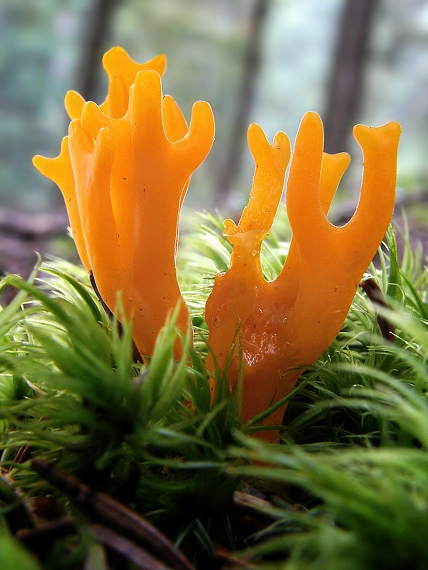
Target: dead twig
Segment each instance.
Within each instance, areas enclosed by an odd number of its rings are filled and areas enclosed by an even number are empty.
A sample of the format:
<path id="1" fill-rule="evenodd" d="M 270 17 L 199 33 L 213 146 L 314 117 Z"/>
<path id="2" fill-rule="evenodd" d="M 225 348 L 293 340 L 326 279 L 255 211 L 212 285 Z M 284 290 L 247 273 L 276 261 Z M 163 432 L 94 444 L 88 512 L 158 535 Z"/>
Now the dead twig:
<path id="1" fill-rule="evenodd" d="M 144 570 L 172 570 L 171 566 L 166 566 L 141 548 L 135 545 L 134 543 L 111 530 L 98 524 L 95 524 L 90 527 L 93 534 L 97 540 L 105 546 L 131 561 L 140 568 Z"/>
<path id="2" fill-rule="evenodd" d="M 378 305 L 383 308 L 388 308 L 382 292 L 376 282 L 373 278 L 369 278 L 361 281 L 360 286 L 366 294 L 375 309 Z M 395 330 L 393 324 L 377 313 L 377 321 L 383 338 L 388 341 L 393 342 L 394 340 L 394 334 Z"/>
<path id="3" fill-rule="evenodd" d="M 90 487 L 75 477 L 39 458 L 34 458 L 31 462 L 31 468 L 44 479 L 63 492 L 76 504 L 94 513 L 127 533 L 136 539 L 141 540 L 148 545 L 155 553 L 175 570 L 195 570 L 193 566 L 188 560 L 165 536 L 146 520 L 105 493 L 93 491 Z"/>
<path id="4" fill-rule="evenodd" d="M 217 547 L 212 554 L 213 557 L 221 561 L 223 565 L 223 568 L 240 569 L 251 570 L 257 567 L 251 563 L 247 560 L 243 558 L 236 557 L 233 553 L 227 550 L 222 547 Z"/>
<path id="5" fill-rule="evenodd" d="M 17 452 L 15 456 L 14 463 L 24 463 L 29 457 L 31 453 L 31 447 L 27 445 L 22 445 Z M 13 464 L 9 469 L 9 471 L 13 468 Z"/>
<path id="6" fill-rule="evenodd" d="M 35 552 L 45 551 L 48 547 L 58 540 L 72 533 L 76 530 L 76 526 L 73 520 L 68 517 L 62 517 L 60 518 L 43 524 L 31 529 L 21 529 L 17 531 L 16 538 L 22 542 L 25 546 Z"/>
<path id="7" fill-rule="evenodd" d="M 5 515 L 10 529 L 12 533 L 16 532 L 19 528 L 26 528 L 30 529 L 37 526 L 37 520 L 22 492 L 14 486 L 14 482 L 6 472 L 0 475 L 0 505 L 2 510 L 2 514 Z"/>
<path id="8" fill-rule="evenodd" d="M 247 492 L 235 491 L 233 495 L 232 502 L 233 506 L 238 509 L 248 512 L 254 513 L 254 511 L 260 512 L 261 509 L 266 508 L 273 508 L 273 504 L 266 500 L 253 495 Z"/>

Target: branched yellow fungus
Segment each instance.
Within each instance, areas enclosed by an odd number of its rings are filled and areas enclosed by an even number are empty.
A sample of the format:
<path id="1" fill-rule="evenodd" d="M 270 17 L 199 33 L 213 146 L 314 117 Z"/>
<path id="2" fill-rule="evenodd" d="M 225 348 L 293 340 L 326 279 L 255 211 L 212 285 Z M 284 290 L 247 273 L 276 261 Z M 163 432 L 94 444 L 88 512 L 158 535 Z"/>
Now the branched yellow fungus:
<path id="1" fill-rule="evenodd" d="M 349 162 L 348 154 L 329 155 L 323 152 L 323 126 L 317 113 L 305 114 L 295 143 L 286 190 L 286 207 L 293 235 L 285 265 L 276 279 L 268 283 L 263 274 L 260 258 L 261 243 L 270 231 L 280 201 L 291 150 L 287 135 L 278 132 L 271 145 L 258 125 L 250 125 L 247 139 L 256 165 L 250 198 L 238 224 L 226 219 L 223 231 L 233 246 L 230 270 L 217 276 L 206 306 L 205 318 L 209 329 L 210 354 L 206 364 L 212 372 L 216 364 L 229 375 L 231 391 L 236 390 L 241 352 L 243 377 L 242 416 L 244 422 L 290 393 L 303 369 L 313 363 L 328 347 L 340 331 L 363 273 L 375 254 L 392 217 L 395 193 L 397 152 L 400 128 L 396 122 L 375 129 L 359 125 L 353 130 L 365 158 L 359 203 L 351 221 L 339 228 L 327 221 L 328 208 Z M 103 301 L 114 313 L 119 293 L 126 315 L 133 318 L 133 337 L 142 357 L 152 354 L 156 338 L 169 312 L 180 303 L 178 325 L 184 333 L 189 327 L 188 310 L 179 290 L 176 273 L 176 260 L 179 214 L 191 175 L 206 157 L 214 140 L 214 118 L 207 102 L 195 103 L 189 128 L 173 97 L 162 96 L 161 77 L 167 61 L 161 55 L 145 64 L 136 64 L 121 48 L 112 48 L 102 60 L 109 79 L 108 98 L 99 106 L 70 91 L 64 100 L 71 122 L 57 159 L 35 157 L 34 165 L 61 188 L 68 211 L 72 233 L 84 267 L 92 274 Z M 273 427 L 281 423 L 284 405 L 263 421 L 268 428 L 262 436 L 271 441 L 279 439 Z"/>
<path id="2" fill-rule="evenodd" d="M 109 94 L 102 106 L 84 100 L 72 92 L 66 96 L 66 107 L 72 119 L 59 156 L 55 160 L 36 156 L 33 163 L 44 174 L 56 182 L 62 190 L 68 209 L 72 231 L 82 263 L 93 274 L 98 290 L 105 304 L 114 312 L 119 292 L 126 314 L 133 317 L 133 335 L 138 350 L 143 356 L 152 354 L 157 335 L 164 323 L 168 312 L 181 302 L 178 325 L 185 333 L 189 327 L 188 311 L 178 287 L 175 263 L 179 215 L 190 176 L 203 161 L 211 148 L 214 137 L 214 120 L 210 106 L 205 101 L 194 104 L 189 129 L 179 107 L 171 97 L 163 97 L 159 72 L 163 71 L 164 59 L 158 58 L 142 66 L 136 64 L 119 48 L 113 48 L 105 57 L 104 62 L 109 78 Z"/>
<path id="3" fill-rule="evenodd" d="M 302 120 L 296 141 L 286 191 L 286 206 L 293 237 L 286 262 L 279 276 L 272 282 L 265 281 L 260 264 L 260 244 L 269 231 L 281 196 L 282 183 L 289 154 L 284 135 L 277 135 L 272 148 L 268 145 L 258 127 L 251 125 L 249 132 L 249 146 L 257 163 L 250 200 L 237 227 L 226 219 L 224 232 L 233 246 L 230 270 L 217 276 L 212 292 L 206 304 L 206 319 L 209 329 L 209 346 L 221 369 L 225 368 L 234 339 L 236 346 L 228 371 L 232 390 L 236 387 L 238 375 L 238 345 L 242 345 L 243 361 L 243 420 L 248 420 L 285 396 L 290 392 L 305 366 L 311 365 L 328 347 L 340 331 L 362 275 L 374 256 L 392 217 L 395 194 L 397 151 L 400 129 L 396 122 L 377 128 L 355 126 L 354 134 L 364 153 L 364 170 L 360 198 L 355 214 L 346 225 L 338 228 L 328 221 L 326 214 L 339 182 L 349 163 L 347 154 L 329 155 L 323 152 L 323 126 L 317 113 L 307 113 Z M 284 405 L 264 421 L 266 425 L 280 425 L 284 409 Z M 272 441 L 278 440 L 277 431 L 263 431 L 263 437 Z M 208 363 L 213 370 L 212 355 Z"/>

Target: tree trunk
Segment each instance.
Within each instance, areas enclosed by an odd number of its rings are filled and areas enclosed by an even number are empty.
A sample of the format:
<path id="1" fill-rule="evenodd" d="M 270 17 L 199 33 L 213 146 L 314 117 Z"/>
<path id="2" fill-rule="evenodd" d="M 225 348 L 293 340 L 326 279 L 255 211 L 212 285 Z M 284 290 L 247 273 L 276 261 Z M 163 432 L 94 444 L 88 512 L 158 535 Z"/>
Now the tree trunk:
<path id="1" fill-rule="evenodd" d="M 346 0 L 339 25 L 339 31 L 335 49 L 332 71 L 328 89 L 326 110 L 324 114 L 325 136 L 325 151 L 331 153 L 340 152 L 346 150 L 347 142 L 360 102 L 362 89 L 364 67 L 373 19 L 380 0 Z"/>
<path id="2" fill-rule="evenodd" d="M 105 41 L 109 31 L 115 8 L 116 8 L 120 0 L 93 0 L 86 24 L 86 28 L 83 35 L 82 48 L 80 60 L 78 67 L 78 92 L 87 100 L 94 100 L 97 91 L 99 71 L 101 68 L 101 61 L 104 50 Z"/>
<path id="3" fill-rule="evenodd" d="M 243 152 L 245 147 L 246 135 L 249 119 L 255 96 L 258 75 L 261 64 L 261 60 L 263 40 L 263 27 L 268 11 L 271 0 L 255 0 L 251 16 L 249 33 L 243 59 L 243 72 L 241 84 L 238 91 L 237 110 L 233 123 L 231 136 L 224 166 L 220 171 L 217 183 L 217 190 L 215 199 L 217 203 L 224 202 L 233 186 L 240 172 Z"/>

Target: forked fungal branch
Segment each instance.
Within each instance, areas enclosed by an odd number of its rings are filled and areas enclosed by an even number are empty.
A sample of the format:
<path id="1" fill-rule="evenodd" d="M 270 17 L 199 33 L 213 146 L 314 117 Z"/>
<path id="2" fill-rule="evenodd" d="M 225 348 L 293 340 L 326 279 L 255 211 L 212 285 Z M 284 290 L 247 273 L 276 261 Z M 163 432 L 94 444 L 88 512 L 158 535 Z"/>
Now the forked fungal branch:
<path id="1" fill-rule="evenodd" d="M 206 304 L 205 318 L 209 329 L 210 354 L 206 365 L 213 371 L 215 361 L 223 371 L 238 331 L 242 340 L 244 380 L 242 414 L 244 422 L 290 393 L 305 366 L 311 365 L 331 344 L 343 324 L 362 275 L 376 253 L 392 217 L 395 194 L 397 154 L 400 126 L 393 122 L 377 128 L 356 125 L 353 133 L 363 152 L 364 166 L 359 203 L 352 219 L 342 227 L 335 227 L 327 218 L 328 209 L 350 159 L 346 153 L 330 155 L 323 152 L 323 126 L 317 113 L 307 113 L 302 119 L 292 156 L 286 191 L 286 207 L 293 236 L 284 268 L 272 283 L 264 279 L 260 258 L 261 243 L 270 231 L 280 201 L 291 152 L 288 137 L 280 131 L 270 145 L 259 125 L 249 126 L 248 143 L 256 165 L 250 198 L 238 224 L 226 219 L 223 232 L 233 245 L 230 270 L 218 275 Z M 34 166 L 60 186 L 67 207 L 74 241 L 85 269 L 92 273 L 104 303 L 114 312 L 119 292 L 127 315 L 133 319 L 133 337 L 142 358 L 152 354 L 156 338 L 169 312 L 180 303 L 178 325 L 184 333 L 189 329 L 189 313 L 177 283 L 176 262 L 179 215 L 191 175 L 205 159 L 214 141 L 214 118 L 208 102 L 195 103 L 189 128 L 173 97 L 162 96 L 161 77 L 167 61 L 161 55 L 145 64 L 137 64 L 118 46 L 104 55 L 103 64 L 109 79 L 108 96 L 101 105 L 86 101 L 74 91 L 67 94 L 64 102 L 71 121 L 58 158 L 34 157 Z M 234 351 L 228 371 L 232 391 L 236 388 L 238 373 L 238 349 Z M 267 426 L 281 424 L 284 406 L 264 420 Z M 279 432 L 267 429 L 262 437 L 275 442 Z M 175 356 L 181 354 L 178 342 Z"/>

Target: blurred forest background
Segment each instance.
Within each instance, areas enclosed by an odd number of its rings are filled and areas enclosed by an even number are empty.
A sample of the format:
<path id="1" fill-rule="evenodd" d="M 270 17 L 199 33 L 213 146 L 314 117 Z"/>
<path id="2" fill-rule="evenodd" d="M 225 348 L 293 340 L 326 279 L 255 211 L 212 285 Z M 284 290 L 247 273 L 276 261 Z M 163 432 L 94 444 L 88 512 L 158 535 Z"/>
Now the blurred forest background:
<path id="1" fill-rule="evenodd" d="M 75 88 L 87 98 L 100 102 L 105 98 L 105 78 L 100 64 L 103 53 L 114 45 L 122 45 L 136 62 L 144 62 L 159 53 L 166 53 L 169 62 L 163 82 L 164 92 L 172 94 L 189 119 L 192 102 L 201 99 L 211 102 L 216 120 L 216 140 L 211 154 L 193 178 L 184 205 L 198 209 L 219 207 L 226 214 L 240 211 L 247 198 L 253 172 L 252 160 L 246 145 L 246 128 L 252 121 L 261 124 L 270 139 L 280 129 L 294 139 L 302 115 L 309 110 L 320 112 L 326 128 L 326 151 L 350 150 L 354 163 L 342 186 L 337 217 L 346 216 L 355 204 L 361 172 L 361 156 L 352 138 L 352 124 L 380 125 L 391 120 L 400 122 L 403 130 L 399 156 L 399 204 L 423 204 L 428 185 L 428 0 L 0 0 L 0 236 L 0 265 L 11 271 L 17 270 L 11 260 L 25 257 L 18 240 L 31 241 L 31 248 L 42 250 L 47 237 L 63 232 L 66 222 L 60 192 L 31 166 L 32 155 L 56 156 L 68 123 L 63 106 L 65 91 Z M 424 210 L 418 206 L 420 222 L 425 222 Z"/>

